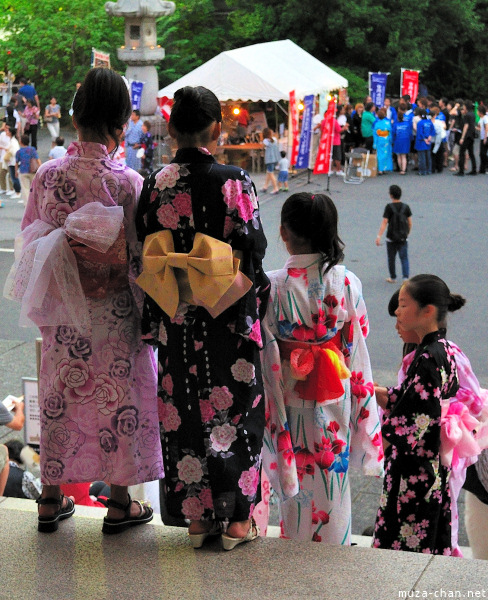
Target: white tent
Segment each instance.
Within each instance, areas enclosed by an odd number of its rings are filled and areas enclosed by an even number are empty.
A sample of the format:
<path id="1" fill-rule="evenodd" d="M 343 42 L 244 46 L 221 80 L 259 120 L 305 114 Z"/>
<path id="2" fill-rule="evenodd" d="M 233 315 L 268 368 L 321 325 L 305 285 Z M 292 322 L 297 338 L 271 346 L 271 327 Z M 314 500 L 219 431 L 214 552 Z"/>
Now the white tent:
<path id="1" fill-rule="evenodd" d="M 184 86 L 203 86 L 212 90 L 221 101 L 247 101 L 288 100 L 290 91 L 295 90 L 297 98 L 302 98 L 308 94 L 316 94 L 347 87 L 348 81 L 298 46 L 290 40 L 283 40 L 254 45 L 223 52 L 173 83 L 160 90 L 158 96 L 171 98 L 178 89 Z"/>

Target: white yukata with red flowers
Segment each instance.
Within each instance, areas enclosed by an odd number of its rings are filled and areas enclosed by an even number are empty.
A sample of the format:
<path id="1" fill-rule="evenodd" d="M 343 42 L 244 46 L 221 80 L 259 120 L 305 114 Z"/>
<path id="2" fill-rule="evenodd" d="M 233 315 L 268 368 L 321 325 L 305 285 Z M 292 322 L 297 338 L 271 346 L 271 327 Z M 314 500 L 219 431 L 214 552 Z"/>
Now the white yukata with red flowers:
<path id="1" fill-rule="evenodd" d="M 265 346 L 262 354 L 266 404 L 266 426 L 263 450 L 263 466 L 279 501 L 281 537 L 332 544 L 351 544 L 351 504 L 349 478 L 350 464 L 361 468 L 366 475 L 379 476 L 383 475 L 383 453 L 380 426 L 366 341 L 369 325 L 359 279 L 343 266 L 332 267 L 327 273 L 320 254 L 291 255 L 283 269 L 267 273 L 271 286 L 267 313 L 263 323 Z M 322 402 L 302 398 L 296 388 L 297 382 L 290 369 L 290 361 L 283 351 L 283 343 L 305 342 L 314 346 L 332 340 L 343 354 L 345 364 L 351 373 L 351 377 L 342 380 L 344 390 L 340 397 Z"/>
<path id="2" fill-rule="evenodd" d="M 135 212 L 143 181 L 138 173 L 112 160 L 105 146 L 96 143 L 76 142 L 70 145 L 64 157 L 44 163 L 39 169 L 33 182 L 22 223 L 23 259 L 28 258 L 32 247 L 51 236 L 61 234 L 64 260 L 75 259 L 63 231 L 68 218 L 79 211 L 96 208 L 91 203 L 118 210 L 122 220 L 119 263 L 78 260 L 72 264 L 80 273 L 68 270 L 64 286 L 53 287 L 58 273 L 53 268 L 43 310 L 37 317 L 30 316 L 37 324 L 41 323 L 42 344 L 39 386 L 41 432 L 40 447 L 41 479 L 44 484 L 80 483 L 101 480 L 117 485 L 126 486 L 159 479 L 163 473 L 156 397 L 157 375 L 153 351 L 141 339 L 140 325 L 143 294 L 134 281 L 140 267 L 141 246 L 137 240 L 134 222 Z M 83 331 L 60 317 L 61 324 L 56 325 L 56 320 L 68 303 L 75 315 L 85 309 L 87 315 Z M 83 288 L 91 287 L 91 296 L 67 294 L 67 303 L 61 300 L 57 292 L 68 292 L 78 274 Z M 88 233 L 102 228 L 96 216 L 86 221 Z M 22 260 L 17 279 L 18 287 L 22 287 Z"/>

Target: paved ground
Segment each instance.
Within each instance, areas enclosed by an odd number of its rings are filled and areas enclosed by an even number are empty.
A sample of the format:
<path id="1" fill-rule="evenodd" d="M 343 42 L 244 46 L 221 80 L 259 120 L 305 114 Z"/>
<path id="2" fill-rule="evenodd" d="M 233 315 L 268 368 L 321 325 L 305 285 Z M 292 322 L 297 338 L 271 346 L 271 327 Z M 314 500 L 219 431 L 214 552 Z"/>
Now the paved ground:
<path id="1" fill-rule="evenodd" d="M 327 188 L 339 211 L 341 236 L 346 245 L 345 264 L 361 278 L 370 319 L 371 332 L 368 342 L 375 379 L 381 384 L 394 384 L 401 357 L 401 345 L 386 309 L 388 301 L 396 286 L 384 282 L 387 275 L 385 246 L 376 247 L 374 243 L 388 195 L 388 187 L 393 183 L 400 185 L 404 194 L 402 199 L 410 205 L 413 213 L 413 229 L 409 243 L 411 274 L 430 272 L 445 278 L 452 291 L 464 295 L 468 304 L 460 311 L 452 315 L 449 322 L 449 336 L 459 344 L 470 358 L 475 371 L 484 387 L 488 387 L 488 364 L 486 358 L 488 281 L 484 259 L 486 255 L 488 213 L 486 209 L 488 176 L 454 178 L 448 170 L 442 174 L 419 178 L 414 171 L 403 177 L 393 174 L 370 179 L 359 185 L 346 184 L 338 177 L 310 176 L 305 173 L 290 179 L 290 193 L 298 191 L 325 192 Z M 9 393 L 21 394 L 21 376 L 36 376 L 34 341 L 37 335 L 36 329 L 18 329 L 18 306 L 2 298 L 0 302 L 0 399 Z M 268 239 L 268 250 L 265 260 L 266 270 L 282 267 L 286 259 L 286 251 L 278 235 L 280 208 L 287 195 L 260 194 L 262 218 Z M 353 479 L 353 533 L 359 534 L 374 521 L 382 482 L 356 475 Z M 23 208 L 17 201 L 3 198 L 6 205 L 0 212 L 0 284 L 2 288 L 13 258 L 13 240 L 19 229 Z M 50 144 L 46 131 L 41 129 L 39 149 L 42 160 L 46 159 Z M 252 174 L 259 190 L 264 182 L 264 174 Z M 462 526 L 460 543 L 466 546 L 467 540 Z M 64 131 L 67 141 L 74 138 L 74 132 Z M 0 442 L 6 432 L 0 429 Z M 464 507 L 461 500 L 461 514 Z"/>

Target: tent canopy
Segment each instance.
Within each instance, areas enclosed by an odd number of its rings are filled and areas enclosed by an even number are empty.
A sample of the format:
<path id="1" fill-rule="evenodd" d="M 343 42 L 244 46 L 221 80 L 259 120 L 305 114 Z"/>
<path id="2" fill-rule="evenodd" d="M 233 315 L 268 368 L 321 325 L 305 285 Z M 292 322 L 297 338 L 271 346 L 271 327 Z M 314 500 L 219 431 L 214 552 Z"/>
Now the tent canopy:
<path id="1" fill-rule="evenodd" d="M 220 101 L 269 101 L 288 100 L 290 91 L 295 90 L 298 99 L 306 95 L 319 93 L 347 87 L 348 81 L 308 53 L 289 39 L 258 44 L 223 52 L 173 83 L 160 90 L 157 97 L 173 97 L 177 90 L 184 86 L 203 86 L 213 91 Z"/>

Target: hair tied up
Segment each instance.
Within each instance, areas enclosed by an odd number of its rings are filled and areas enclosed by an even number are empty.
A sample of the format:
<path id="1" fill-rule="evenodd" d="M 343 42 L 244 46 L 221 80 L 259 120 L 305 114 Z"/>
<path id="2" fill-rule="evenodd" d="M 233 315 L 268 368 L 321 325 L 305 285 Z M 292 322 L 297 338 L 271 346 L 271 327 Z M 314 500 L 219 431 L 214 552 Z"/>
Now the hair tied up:
<path id="1" fill-rule="evenodd" d="M 458 310 L 464 306 L 466 302 L 465 298 L 457 294 L 452 294 L 451 292 L 449 301 L 448 310 L 449 312 L 453 312 Z"/>

